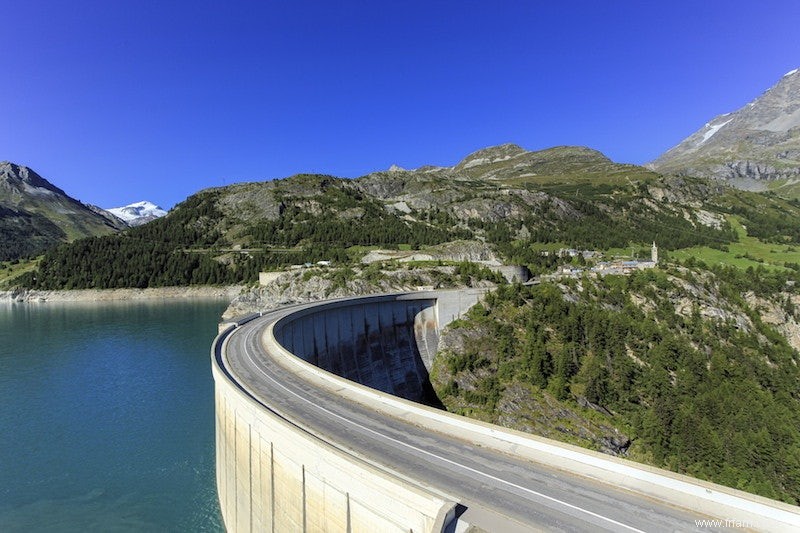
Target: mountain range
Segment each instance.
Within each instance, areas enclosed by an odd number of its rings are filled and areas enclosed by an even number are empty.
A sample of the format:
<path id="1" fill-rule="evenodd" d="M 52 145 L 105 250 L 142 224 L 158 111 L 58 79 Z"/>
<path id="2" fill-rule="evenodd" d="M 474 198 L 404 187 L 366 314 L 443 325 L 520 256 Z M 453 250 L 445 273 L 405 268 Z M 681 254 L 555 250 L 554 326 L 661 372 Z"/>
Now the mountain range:
<path id="1" fill-rule="evenodd" d="M 5 161 L 0 163 L 0 262 L 37 255 L 59 244 L 82 238 L 113 233 L 146 223 L 166 215 L 166 211 L 150 202 L 144 201 L 117 208 L 104 209 L 78 201 L 28 167 Z"/>
<path id="2" fill-rule="evenodd" d="M 60 243 L 91 236 L 113 233 L 127 227 L 123 222 L 100 208 L 79 202 L 29 168 L 8 162 L 0 162 L 0 261 L 38 254 Z"/>
<path id="3" fill-rule="evenodd" d="M 419 247 L 463 239 L 489 243 L 504 260 L 527 261 L 533 253 L 521 243 L 560 243 L 591 248 L 627 248 L 631 244 L 659 240 L 666 250 L 701 244 L 721 245 L 736 239 L 727 217 L 734 214 L 744 219 L 752 237 L 795 239 L 797 206 L 775 198 L 741 195 L 723 186 L 730 183 L 745 189 L 771 189 L 791 199 L 800 188 L 800 71 L 792 71 L 757 99 L 733 114 L 720 116 L 646 167 L 615 163 L 593 148 L 564 146 L 531 152 L 511 143 L 478 150 L 451 167 L 425 166 L 409 171 L 396 166 L 352 180 L 320 175 L 304 175 L 258 183 L 245 183 L 198 192 L 178 206 L 177 212 L 156 220 L 165 212 L 147 201 L 105 211 L 79 203 L 29 169 L 12 163 L 2 163 L 0 238 L 6 243 L 3 259 L 35 255 L 61 242 L 114 232 L 149 221 L 156 226 L 142 232 L 182 235 L 165 243 L 171 250 L 191 250 L 227 267 L 226 273 L 208 279 L 247 279 L 257 269 L 331 257 L 352 259 L 352 245 Z M 255 250 L 250 255 L 233 253 L 236 248 Z M 206 266 L 206 273 L 219 269 Z"/>
<path id="4" fill-rule="evenodd" d="M 175 207 L 166 216 L 120 234 L 77 241 L 72 246 L 48 252 L 39 264 L 35 288 L 132 287 L 256 281 L 259 271 L 318 261 L 357 265 L 372 248 L 419 249 L 448 246 L 452 257 L 465 257 L 457 249 L 484 250 L 467 256 L 485 256 L 538 269 L 544 250 L 558 246 L 600 250 L 648 247 L 655 240 L 665 252 L 699 246 L 722 248 L 739 239 L 730 217 L 745 225 L 750 237 L 800 242 L 800 205 L 775 197 L 732 189 L 721 183 L 694 178 L 664 176 L 640 166 L 614 163 L 602 154 L 589 148 L 565 146 L 531 152 L 510 143 L 477 151 L 451 167 L 427 166 L 412 170 L 394 168 L 352 179 L 321 175 L 298 175 L 278 180 L 233 185 L 200 191 Z"/>
<path id="5" fill-rule="evenodd" d="M 800 113 L 800 69 L 794 69 L 786 74 L 772 87 L 756 99 L 733 112 L 720 115 L 707 122 L 704 126 L 654 161 L 649 166 L 658 172 L 728 180 L 732 185 L 751 190 L 773 190 L 777 193 L 790 197 L 797 197 L 800 192 Z"/>

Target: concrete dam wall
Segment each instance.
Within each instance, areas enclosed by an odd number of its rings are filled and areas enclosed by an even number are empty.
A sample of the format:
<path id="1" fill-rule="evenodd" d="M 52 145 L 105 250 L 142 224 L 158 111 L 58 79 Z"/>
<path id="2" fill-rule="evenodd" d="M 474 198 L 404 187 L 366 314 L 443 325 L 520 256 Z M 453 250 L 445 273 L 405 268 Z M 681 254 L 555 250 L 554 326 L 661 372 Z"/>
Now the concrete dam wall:
<path id="1" fill-rule="evenodd" d="M 475 303 L 483 291 L 457 291 L 353 298 L 287 307 L 224 324 L 211 349 L 216 398 L 216 474 L 221 512 L 227 531 L 306 532 L 424 532 L 463 531 L 470 523 L 487 531 L 525 531 L 541 529 L 608 530 L 671 531 L 682 524 L 691 529 L 693 517 L 721 517 L 762 531 L 799 531 L 800 508 L 709 483 L 462 417 L 414 403 L 427 397 L 427 376 L 442 328 Z M 548 480 L 537 484 L 534 477 Z"/>
<path id="2" fill-rule="evenodd" d="M 217 485 L 225 527 L 230 531 L 261 531 L 412 532 L 442 531 L 453 515 L 455 504 L 447 496 L 361 457 L 350 449 L 345 451 L 308 431 L 304 423 L 279 407 L 269 378 L 226 357 L 227 350 L 242 355 L 248 351 L 247 334 L 235 335 L 243 343 L 232 347 L 234 332 L 249 330 L 251 323 L 272 324 L 271 328 L 251 330 L 267 352 L 305 360 L 316 367 L 383 392 L 419 402 L 436 404 L 427 373 L 436 352 L 440 329 L 477 302 L 482 290 L 462 293 L 410 294 L 347 299 L 309 305 L 253 316 L 222 326 L 211 354 L 216 393 L 216 441 Z"/>
<path id="3" fill-rule="evenodd" d="M 216 477 L 220 506 L 226 530 L 230 532 L 329 532 L 346 533 L 403 532 L 442 532 L 455 504 L 442 495 L 425 490 L 367 462 L 356 455 L 342 451 L 311 434 L 257 400 L 237 385 L 218 365 L 213 368 L 216 385 Z"/>
<path id="4" fill-rule="evenodd" d="M 439 323 L 435 299 L 406 300 L 380 299 L 366 302 L 350 301 L 338 305 L 322 306 L 310 312 L 291 315 L 281 320 L 275 327 L 275 339 L 290 352 L 322 369 L 345 378 L 399 397 L 427 404 L 437 404 L 427 376 L 438 344 Z"/>

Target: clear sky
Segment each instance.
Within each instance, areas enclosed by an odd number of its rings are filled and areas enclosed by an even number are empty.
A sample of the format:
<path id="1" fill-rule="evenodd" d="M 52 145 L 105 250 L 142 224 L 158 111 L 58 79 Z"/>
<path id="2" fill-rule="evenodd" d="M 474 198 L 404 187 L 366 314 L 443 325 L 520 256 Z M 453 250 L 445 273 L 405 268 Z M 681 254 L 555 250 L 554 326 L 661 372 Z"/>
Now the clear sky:
<path id="1" fill-rule="evenodd" d="M 476 149 L 511 141 L 531 151 L 564 144 L 591 146 L 619 162 L 642 163 L 650 161 L 719 114 L 739 108 L 777 82 L 785 72 L 800 66 L 800 0 L 572 1 L 366 1 L 0 0 L 1 41 L 0 55 L 0 159 L 29 166 L 79 200 L 110 208 L 146 198 L 167 208 L 205 187 L 313 172 L 355 177 L 396 164 L 410 169 L 424 164 L 451 165 Z"/>

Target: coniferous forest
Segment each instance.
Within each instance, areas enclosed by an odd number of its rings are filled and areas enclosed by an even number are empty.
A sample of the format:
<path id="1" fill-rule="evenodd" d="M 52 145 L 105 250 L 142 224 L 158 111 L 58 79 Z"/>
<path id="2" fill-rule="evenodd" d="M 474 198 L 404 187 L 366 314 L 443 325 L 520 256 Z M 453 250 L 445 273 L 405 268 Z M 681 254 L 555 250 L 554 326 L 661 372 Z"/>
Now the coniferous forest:
<path id="1" fill-rule="evenodd" d="M 800 499 L 800 373 L 797 353 L 775 329 L 764 322 L 740 296 L 746 289 L 755 298 L 777 295 L 793 277 L 778 273 L 703 268 L 696 265 L 661 271 L 644 271 L 627 277 L 612 276 L 530 286 L 504 285 L 469 312 L 467 319 L 453 325 L 450 335 L 474 340 L 457 350 L 445 350 L 437 359 L 432 375 L 436 390 L 449 410 L 501 423 L 513 403 L 521 414 L 516 426 L 534 427 L 543 410 L 568 410 L 620 432 L 630 439 L 623 455 L 672 470 L 796 504 Z M 573 436 L 580 433 L 580 425 L 570 426 L 563 417 L 547 435 L 585 445 Z M 734 305 L 723 304 L 711 294 L 725 294 Z M 675 301 L 693 302 L 676 309 Z M 533 411 L 518 408 L 529 403 Z"/>

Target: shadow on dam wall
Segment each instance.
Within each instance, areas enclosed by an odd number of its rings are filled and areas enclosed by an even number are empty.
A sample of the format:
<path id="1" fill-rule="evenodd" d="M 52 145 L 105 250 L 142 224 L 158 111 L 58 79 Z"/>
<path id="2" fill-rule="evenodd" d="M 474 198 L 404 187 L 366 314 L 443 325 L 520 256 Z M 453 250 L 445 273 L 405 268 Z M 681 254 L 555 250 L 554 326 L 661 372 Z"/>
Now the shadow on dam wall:
<path id="1" fill-rule="evenodd" d="M 291 315 L 275 333 L 276 340 L 288 350 L 316 366 L 345 378 L 393 395 L 439 408 L 444 408 L 429 381 L 429 371 L 438 346 L 439 324 L 435 298 L 405 300 L 390 298 L 373 300 L 346 302 L 342 305 L 332 305 L 315 308 L 311 313 Z"/>

